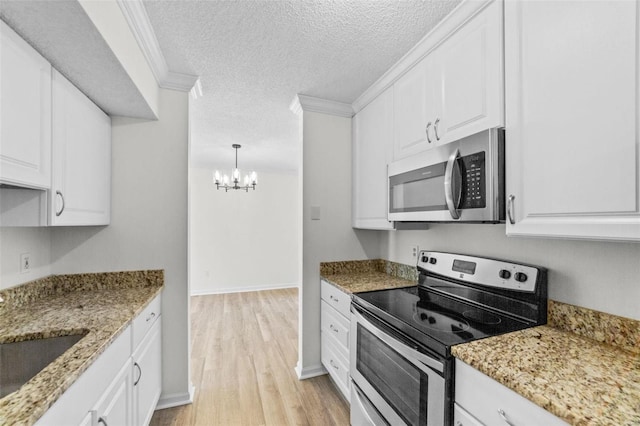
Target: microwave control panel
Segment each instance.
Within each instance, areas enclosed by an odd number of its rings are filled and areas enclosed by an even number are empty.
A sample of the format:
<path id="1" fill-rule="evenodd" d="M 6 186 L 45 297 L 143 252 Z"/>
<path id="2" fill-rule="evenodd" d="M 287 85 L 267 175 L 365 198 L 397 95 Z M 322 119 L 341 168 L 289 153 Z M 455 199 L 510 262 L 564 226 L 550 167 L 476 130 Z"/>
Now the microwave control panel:
<path id="1" fill-rule="evenodd" d="M 478 208 L 485 208 L 486 204 L 485 151 L 461 157 L 458 161 L 460 167 L 462 182 L 462 190 L 459 208 L 463 209 Z"/>

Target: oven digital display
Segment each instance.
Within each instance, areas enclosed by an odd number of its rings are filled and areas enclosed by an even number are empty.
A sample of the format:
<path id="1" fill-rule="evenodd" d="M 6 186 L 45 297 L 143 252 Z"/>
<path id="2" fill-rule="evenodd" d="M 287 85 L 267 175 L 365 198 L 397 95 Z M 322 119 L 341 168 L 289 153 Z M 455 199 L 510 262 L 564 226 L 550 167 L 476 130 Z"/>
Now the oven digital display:
<path id="1" fill-rule="evenodd" d="M 476 263 L 472 262 L 455 259 L 453 262 L 452 270 L 458 272 L 464 273 L 472 275 L 475 274 L 476 267 Z"/>

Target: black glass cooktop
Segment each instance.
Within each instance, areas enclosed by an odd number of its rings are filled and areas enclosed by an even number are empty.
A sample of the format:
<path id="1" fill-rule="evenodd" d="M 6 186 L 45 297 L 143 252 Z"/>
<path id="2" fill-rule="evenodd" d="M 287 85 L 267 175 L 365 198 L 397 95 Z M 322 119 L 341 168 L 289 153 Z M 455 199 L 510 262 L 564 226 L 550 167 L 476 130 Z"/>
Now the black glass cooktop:
<path id="1" fill-rule="evenodd" d="M 430 349 L 444 356 L 450 356 L 450 346 L 529 327 L 531 324 L 495 311 L 480 307 L 474 304 L 447 296 L 422 286 L 409 287 L 358 293 L 354 295 L 353 302 L 368 311 Z"/>

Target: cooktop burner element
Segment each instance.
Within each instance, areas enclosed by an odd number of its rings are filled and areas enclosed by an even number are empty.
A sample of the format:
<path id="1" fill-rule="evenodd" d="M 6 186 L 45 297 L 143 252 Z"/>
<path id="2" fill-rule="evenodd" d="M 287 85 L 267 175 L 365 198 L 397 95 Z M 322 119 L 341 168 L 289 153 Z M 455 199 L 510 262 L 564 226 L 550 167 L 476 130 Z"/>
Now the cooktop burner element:
<path id="1" fill-rule="evenodd" d="M 447 253 L 422 251 L 418 263 L 419 280 L 416 286 L 360 293 L 353 295 L 353 304 L 434 351 L 444 356 L 450 356 L 450 349 L 453 345 L 546 323 L 546 269 L 497 260 Z"/>

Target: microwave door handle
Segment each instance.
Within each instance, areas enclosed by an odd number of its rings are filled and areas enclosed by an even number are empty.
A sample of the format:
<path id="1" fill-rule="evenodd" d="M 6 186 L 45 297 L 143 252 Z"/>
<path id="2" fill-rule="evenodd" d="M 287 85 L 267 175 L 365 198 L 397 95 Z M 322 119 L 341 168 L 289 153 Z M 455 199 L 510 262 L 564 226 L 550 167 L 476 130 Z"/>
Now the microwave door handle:
<path id="1" fill-rule="evenodd" d="M 457 207 L 461 197 L 461 186 L 459 183 L 461 179 L 459 166 L 457 160 L 459 156 L 459 149 L 457 149 L 449 158 L 447 162 L 445 171 L 444 188 L 446 204 L 450 214 L 453 219 L 459 219 L 460 217 Z"/>

